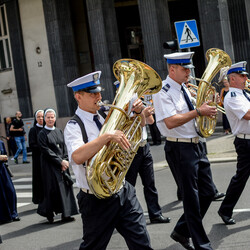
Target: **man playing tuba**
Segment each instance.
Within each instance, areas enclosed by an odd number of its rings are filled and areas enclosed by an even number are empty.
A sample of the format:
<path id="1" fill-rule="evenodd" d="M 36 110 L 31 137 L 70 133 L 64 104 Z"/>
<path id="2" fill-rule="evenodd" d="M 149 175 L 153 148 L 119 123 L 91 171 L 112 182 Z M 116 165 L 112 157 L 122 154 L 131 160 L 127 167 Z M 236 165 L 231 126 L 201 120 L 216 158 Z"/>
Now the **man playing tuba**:
<path id="1" fill-rule="evenodd" d="M 219 215 L 222 219 L 225 224 L 231 225 L 236 223 L 234 219 L 232 218 L 233 210 L 239 199 L 244 189 L 250 174 L 250 164 L 249 160 L 250 142 L 250 96 L 245 90 L 245 83 L 249 74 L 246 70 L 246 61 L 242 61 L 234 64 L 230 67 L 227 73 L 228 78 L 230 86 L 228 94 L 225 97 L 224 104 L 227 115 L 230 125 L 232 129 L 232 133 L 236 136 L 234 142 L 235 147 L 237 154 L 237 169 L 236 173 L 232 178 L 230 182 L 226 192 L 226 196 L 221 205 L 218 212 Z"/>
<path id="2" fill-rule="evenodd" d="M 180 218 L 171 234 L 171 238 L 180 243 L 185 249 L 212 249 L 211 245 L 202 224 L 202 220 L 215 194 L 210 165 L 203 146 L 196 131 L 194 120 L 199 116 L 215 116 L 217 112 L 216 107 L 210 106 L 205 102 L 197 109 L 194 108 L 190 100 L 191 96 L 184 84 L 188 80 L 190 73 L 190 68 L 194 67 L 191 62 L 194 52 L 179 52 L 163 56 L 167 59 L 169 74 L 163 84 L 162 90 L 153 96 L 155 111 L 157 125 L 162 135 L 166 137 L 165 152 L 166 159 L 176 181 L 180 186 L 182 190 L 184 213 Z M 194 246 L 189 242 L 191 236 Z"/>
<path id="3" fill-rule="evenodd" d="M 65 127 L 65 141 L 68 151 L 69 159 L 76 177 L 76 183 L 80 190 L 77 196 L 80 211 L 82 215 L 83 228 L 84 234 L 80 249 L 106 249 L 109 241 L 115 228 L 125 239 L 129 249 L 151 249 L 149 236 L 146 228 L 146 224 L 142 209 L 136 196 L 134 187 L 127 182 L 123 182 L 122 187 L 117 192 L 106 199 L 99 199 L 92 193 L 88 185 L 86 177 L 86 162 L 94 156 L 102 147 L 110 142 L 116 142 L 125 150 L 129 150 L 130 144 L 124 133 L 118 130 L 107 132 L 99 136 L 99 130 L 104 121 L 103 117 L 99 115 L 98 111 L 100 107 L 97 102 L 101 100 L 101 89 L 99 79 L 102 71 L 97 71 L 77 79 L 67 85 L 73 88 L 75 100 L 76 98 L 78 105 L 76 112 L 81 121 L 70 120 Z M 132 110 L 140 114 L 143 107 L 142 102 L 138 99 L 133 104 Z M 83 122 L 85 129 L 80 129 Z M 83 139 L 84 130 L 87 134 Z"/>

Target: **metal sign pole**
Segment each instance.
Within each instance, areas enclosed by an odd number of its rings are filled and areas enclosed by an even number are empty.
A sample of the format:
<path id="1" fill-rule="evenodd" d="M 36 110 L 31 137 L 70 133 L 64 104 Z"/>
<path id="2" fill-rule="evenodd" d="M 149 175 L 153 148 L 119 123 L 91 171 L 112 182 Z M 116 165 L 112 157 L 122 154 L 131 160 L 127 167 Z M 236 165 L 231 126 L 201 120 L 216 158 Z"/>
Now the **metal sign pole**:
<path id="1" fill-rule="evenodd" d="M 194 68 L 189 69 L 191 70 L 191 77 L 192 75 L 195 79 L 195 72 Z M 197 85 L 197 81 L 194 79 L 190 79 L 190 80 L 193 85 Z M 189 52 L 191 52 L 191 49 L 189 48 L 186 50 Z M 191 58 L 191 62 L 193 65 L 193 61 Z"/>

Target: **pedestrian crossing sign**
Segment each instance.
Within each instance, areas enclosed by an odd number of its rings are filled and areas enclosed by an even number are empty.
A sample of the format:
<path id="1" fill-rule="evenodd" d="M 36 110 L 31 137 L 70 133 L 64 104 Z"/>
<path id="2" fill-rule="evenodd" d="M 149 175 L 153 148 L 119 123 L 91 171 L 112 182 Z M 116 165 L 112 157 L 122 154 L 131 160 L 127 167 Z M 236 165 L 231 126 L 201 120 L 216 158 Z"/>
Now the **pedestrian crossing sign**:
<path id="1" fill-rule="evenodd" d="M 187 21 L 183 21 L 175 22 L 175 27 L 177 36 L 178 44 L 180 49 L 184 49 L 187 48 L 200 46 L 200 42 L 198 32 L 196 21 L 197 20 L 185 20 Z"/>

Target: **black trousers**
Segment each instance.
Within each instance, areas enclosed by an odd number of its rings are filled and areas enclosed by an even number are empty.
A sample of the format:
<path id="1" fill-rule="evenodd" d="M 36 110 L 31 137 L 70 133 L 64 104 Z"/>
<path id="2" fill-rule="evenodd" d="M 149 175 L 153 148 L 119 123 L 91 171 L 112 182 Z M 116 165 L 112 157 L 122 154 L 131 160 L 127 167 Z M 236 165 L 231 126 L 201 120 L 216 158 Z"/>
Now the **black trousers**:
<path id="1" fill-rule="evenodd" d="M 210 205 L 215 194 L 215 192 L 211 173 L 210 164 L 205 153 L 201 141 L 197 144 L 180 142 L 174 142 L 166 141 L 165 148 L 166 158 L 168 163 L 175 172 L 177 178 L 182 190 L 184 214 L 180 218 L 177 223 L 174 230 L 185 237 L 192 237 L 192 239 L 195 249 L 212 249 L 208 238 L 202 224 L 202 219 L 206 213 Z"/>
<path id="2" fill-rule="evenodd" d="M 156 122 L 152 123 L 154 124 L 149 125 L 150 132 L 152 139 L 153 143 L 156 144 L 161 144 L 161 134 L 156 124 Z M 154 113 L 153 116 L 155 121 L 156 120 L 155 117 Z"/>
<path id="3" fill-rule="evenodd" d="M 158 194 L 157 190 L 155 186 L 154 172 L 153 165 L 153 159 L 150 150 L 149 142 L 144 147 L 140 147 L 126 175 L 126 180 L 131 184 L 134 186 L 136 185 L 136 180 L 139 172 L 142 181 L 144 193 L 145 200 L 147 205 L 149 216 L 150 218 L 154 218 L 160 215 L 161 213 L 161 208 L 158 202 Z"/>
<path id="4" fill-rule="evenodd" d="M 174 163 L 170 163 L 172 164 L 169 164 L 170 169 L 176 183 L 177 187 L 177 196 L 178 198 L 182 198 L 183 194 L 182 196 L 182 188 L 180 183 L 179 183 L 180 181 L 178 180 L 178 176 L 174 167 Z M 206 142 L 201 142 L 202 148 L 202 154 L 207 155 L 207 149 Z M 214 191 L 215 189 L 215 194 L 219 192 L 216 186 L 213 181 Z M 172 161 L 172 159 L 167 158 L 166 154 L 165 153 L 166 160 Z M 166 153 L 166 150 L 165 151 Z"/>
<path id="5" fill-rule="evenodd" d="M 126 181 L 125 185 L 118 193 L 107 199 L 97 199 L 94 195 L 85 193 L 81 190 L 77 195 L 79 207 L 81 213 L 83 225 L 83 241 L 80 246 L 80 249 L 99 250 L 106 249 L 107 246 L 115 228 L 123 236 L 129 249 L 138 250 L 151 249 L 149 236 L 146 228 L 146 224 L 142 209 L 137 199 L 134 187 Z"/>
<path id="6" fill-rule="evenodd" d="M 235 149 L 236 147 L 237 157 L 237 168 L 236 173 L 232 178 L 226 192 L 226 196 L 222 202 L 219 211 L 224 215 L 231 217 L 233 213 L 233 210 L 241 195 L 245 187 L 245 186 L 250 174 L 250 163 L 249 159 L 250 145 L 250 140 L 242 139 L 236 137 L 234 141 Z"/>

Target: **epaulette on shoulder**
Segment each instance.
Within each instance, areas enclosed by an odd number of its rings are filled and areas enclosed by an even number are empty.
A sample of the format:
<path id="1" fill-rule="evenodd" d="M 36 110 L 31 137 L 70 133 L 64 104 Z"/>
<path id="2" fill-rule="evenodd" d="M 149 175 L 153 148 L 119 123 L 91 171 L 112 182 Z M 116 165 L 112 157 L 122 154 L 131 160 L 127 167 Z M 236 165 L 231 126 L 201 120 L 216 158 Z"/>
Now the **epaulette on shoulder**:
<path id="1" fill-rule="evenodd" d="M 168 92 L 169 88 L 170 90 L 170 85 L 168 83 L 161 88 L 166 92 Z"/>
<path id="2" fill-rule="evenodd" d="M 231 92 L 231 97 L 236 97 L 236 92 Z"/>
<path id="3" fill-rule="evenodd" d="M 77 122 L 73 120 L 70 120 L 69 119 L 68 124 L 76 124 Z"/>

